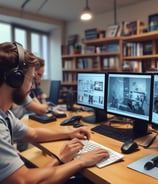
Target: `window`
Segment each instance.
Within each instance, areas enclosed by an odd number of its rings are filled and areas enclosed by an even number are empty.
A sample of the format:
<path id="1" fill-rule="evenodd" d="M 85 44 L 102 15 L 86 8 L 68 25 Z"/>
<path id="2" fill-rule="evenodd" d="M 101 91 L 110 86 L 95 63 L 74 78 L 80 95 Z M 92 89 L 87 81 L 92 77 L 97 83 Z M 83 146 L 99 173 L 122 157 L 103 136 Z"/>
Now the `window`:
<path id="1" fill-rule="evenodd" d="M 0 42 L 4 42 L 9 41 L 9 42 L 14 41 L 16 41 L 22 44 L 25 49 L 28 49 L 32 51 L 35 55 L 44 59 L 45 61 L 45 71 L 43 77 L 43 78 L 47 79 L 48 77 L 48 50 L 49 52 L 48 45 L 48 33 L 39 31 L 40 30 L 33 30 L 29 28 L 23 27 L 18 26 L 0 22 Z"/>
<path id="2" fill-rule="evenodd" d="M 45 61 L 45 68 L 43 78 L 46 78 L 44 79 L 48 78 L 48 39 L 47 35 L 38 33 L 33 33 L 32 31 L 31 36 L 31 50 L 35 55 L 44 59 Z"/>
<path id="3" fill-rule="evenodd" d="M 27 48 L 27 44 L 26 39 L 27 38 L 26 35 L 26 31 L 22 29 L 18 28 L 15 28 L 15 40 L 23 45 L 24 48 Z"/>
<path id="4" fill-rule="evenodd" d="M 10 42 L 12 40 L 11 35 L 11 25 L 5 23 L 1 23 L 0 21 L 0 36 L 1 34 L 0 38 L 0 42 L 4 42 L 9 41 Z"/>

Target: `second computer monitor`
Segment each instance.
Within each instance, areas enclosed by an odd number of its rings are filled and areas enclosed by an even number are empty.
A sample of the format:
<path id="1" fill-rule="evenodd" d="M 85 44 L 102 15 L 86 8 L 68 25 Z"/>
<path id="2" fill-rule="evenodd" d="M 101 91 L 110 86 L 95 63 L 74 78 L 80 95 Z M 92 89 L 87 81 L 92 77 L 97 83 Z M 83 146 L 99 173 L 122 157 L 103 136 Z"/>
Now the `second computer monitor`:
<path id="1" fill-rule="evenodd" d="M 151 91 L 151 81 L 152 76 L 149 74 L 126 73 L 125 73 L 109 73 L 108 77 L 108 81 L 107 102 L 107 112 L 110 113 L 118 115 L 122 115 L 122 116 L 141 120 L 145 121 L 149 121 L 150 119 L 150 107 L 151 99 L 150 101 Z"/>
<path id="2" fill-rule="evenodd" d="M 151 118 L 152 127 L 157 129 L 158 127 L 158 74 L 153 74 L 153 88 L 152 103 L 152 120 Z"/>

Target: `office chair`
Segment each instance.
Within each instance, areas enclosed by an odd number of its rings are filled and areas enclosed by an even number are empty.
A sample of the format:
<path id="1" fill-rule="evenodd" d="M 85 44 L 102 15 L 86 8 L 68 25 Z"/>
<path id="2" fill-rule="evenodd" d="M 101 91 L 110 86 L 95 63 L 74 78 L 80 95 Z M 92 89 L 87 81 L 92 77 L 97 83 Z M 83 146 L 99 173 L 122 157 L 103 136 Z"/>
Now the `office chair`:
<path id="1" fill-rule="evenodd" d="M 61 83 L 61 81 L 59 80 L 51 80 L 50 84 L 49 97 L 47 99 L 48 104 L 53 105 L 57 105 L 58 104 L 59 94 Z"/>

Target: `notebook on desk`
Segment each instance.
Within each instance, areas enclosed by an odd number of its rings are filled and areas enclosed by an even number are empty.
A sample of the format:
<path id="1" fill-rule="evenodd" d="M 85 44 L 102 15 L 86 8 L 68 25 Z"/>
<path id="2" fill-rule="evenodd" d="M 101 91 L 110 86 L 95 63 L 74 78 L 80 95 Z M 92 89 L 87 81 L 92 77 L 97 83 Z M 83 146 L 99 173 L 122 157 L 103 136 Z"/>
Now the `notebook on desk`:
<path id="1" fill-rule="evenodd" d="M 56 118 L 52 113 L 48 113 L 43 115 L 31 114 L 29 115 L 29 119 L 30 119 L 43 123 L 48 123 L 56 120 Z"/>

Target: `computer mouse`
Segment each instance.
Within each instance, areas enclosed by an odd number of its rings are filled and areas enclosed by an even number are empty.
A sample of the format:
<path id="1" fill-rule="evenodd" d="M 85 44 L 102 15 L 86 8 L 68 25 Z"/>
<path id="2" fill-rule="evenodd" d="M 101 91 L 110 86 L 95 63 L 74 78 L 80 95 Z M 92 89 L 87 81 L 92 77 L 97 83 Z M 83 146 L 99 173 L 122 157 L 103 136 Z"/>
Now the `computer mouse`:
<path id="1" fill-rule="evenodd" d="M 127 140 L 129 141 L 124 142 L 122 146 L 121 145 L 121 149 L 122 153 L 128 154 L 134 152 L 138 150 L 138 144 L 132 140 Z"/>
<path id="2" fill-rule="evenodd" d="M 77 116 L 73 116 L 67 119 L 66 119 L 60 123 L 61 126 L 65 126 L 72 125 L 76 122 L 79 122 L 82 117 L 83 116 L 75 115 Z"/>
<path id="3" fill-rule="evenodd" d="M 83 126 L 83 124 L 81 124 L 81 123 L 77 121 L 78 122 L 74 122 L 73 127 L 76 128 Z"/>
<path id="4" fill-rule="evenodd" d="M 147 170 L 152 170 L 150 169 L 154 168 L 155 165 L 151 162 L 149 161 L 144 164 L 144 169 Z"/>

